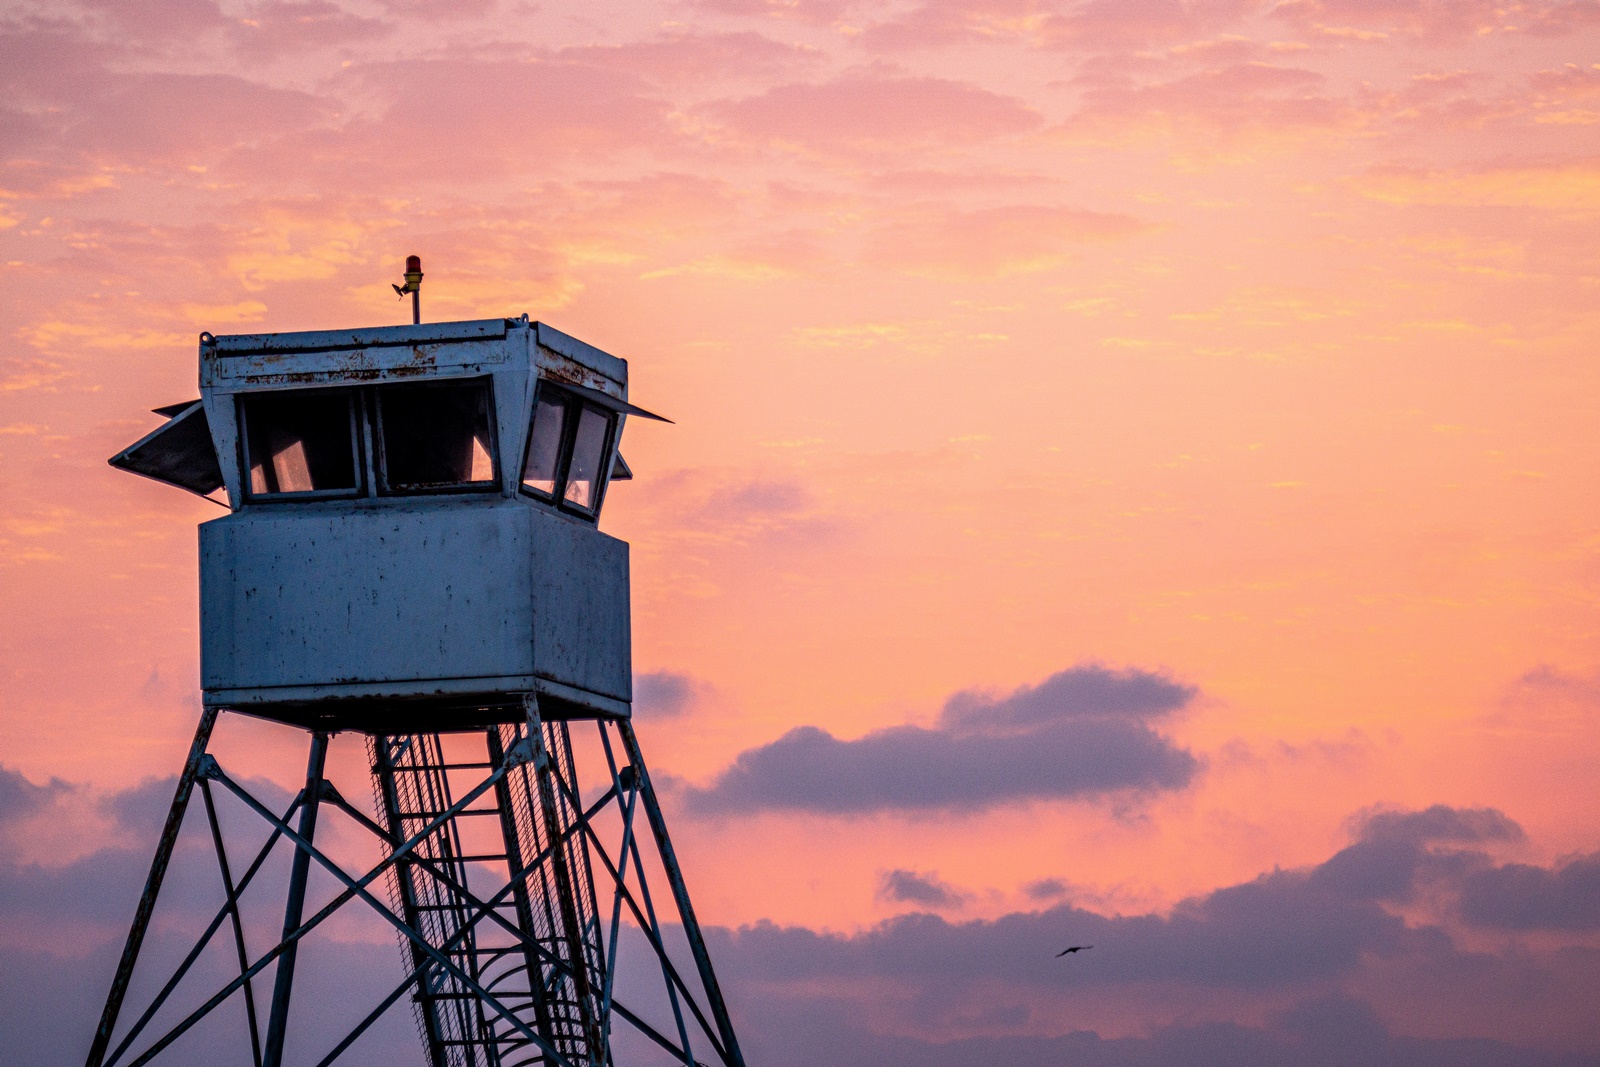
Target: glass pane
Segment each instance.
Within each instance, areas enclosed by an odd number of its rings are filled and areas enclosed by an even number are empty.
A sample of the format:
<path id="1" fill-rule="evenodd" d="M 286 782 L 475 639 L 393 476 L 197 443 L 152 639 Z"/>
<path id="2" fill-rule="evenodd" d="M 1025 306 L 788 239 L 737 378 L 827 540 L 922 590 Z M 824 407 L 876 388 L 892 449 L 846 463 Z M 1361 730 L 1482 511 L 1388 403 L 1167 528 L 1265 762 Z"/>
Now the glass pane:
<path id="1" fill-rule="evenodd" d="M 376 391 L 381 427 L 385 478 L 388 489 L 433 489 L 493 482 L 495 469 L 489 385 L 484 380 L 443 385 L 423 384 L 382 386 Z"/>
<path id="2" fill-rule="evenodd" d="M 575 437 L 564 496 L 566 502 L 585 510 L 593 511 L 598 501 L 598 481 L 611 417 L 599 409 L 585 405 L 582 410 Z"/>
<path id="3" fill-rule="evenodd" d="M 357 484 L 350 396 L 346 393 L 321 391 L 296 391 L 252 396 L 244 399 L 250 491 L 252 495 L 355 489 Z"/>
<path id="4" fill-rule="evenodd" d="M 526 487 L 547 495 L 554 496 L 566 409 L 564 400 L 541 394 L 536 406 L 530 430 L 530 437 L 523 474 L 523 482 Z"/>

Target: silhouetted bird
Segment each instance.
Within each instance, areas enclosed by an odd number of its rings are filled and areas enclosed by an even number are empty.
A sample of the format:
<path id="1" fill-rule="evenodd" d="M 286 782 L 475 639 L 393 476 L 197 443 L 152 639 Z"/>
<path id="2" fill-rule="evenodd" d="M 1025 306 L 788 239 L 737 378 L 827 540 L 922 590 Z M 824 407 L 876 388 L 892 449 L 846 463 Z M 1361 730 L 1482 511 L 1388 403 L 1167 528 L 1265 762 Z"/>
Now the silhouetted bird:
<path id="1" fill-rule="evenodd" d="M 1093 945 L 1073 945 L 1056 954 L 1056 959 L 1066 955 L 1093 948 Z"/>

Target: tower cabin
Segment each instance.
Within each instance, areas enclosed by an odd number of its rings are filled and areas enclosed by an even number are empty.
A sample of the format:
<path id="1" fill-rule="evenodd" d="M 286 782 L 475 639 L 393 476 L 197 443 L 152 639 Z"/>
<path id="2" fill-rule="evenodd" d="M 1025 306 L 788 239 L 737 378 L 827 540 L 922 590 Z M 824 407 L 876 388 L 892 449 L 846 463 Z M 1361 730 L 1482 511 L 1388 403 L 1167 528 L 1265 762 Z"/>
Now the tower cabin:
<path id="1" fill-rule="evenodd" d="M 226 502 L 230 513 L 200 525 L 201 675 L 205 703 L 317 730 L 353 729 L 382 734 L 459 730 L 523 719 L 526 696 L 536 693 L 544 718 L 628 717 L 632 700 L 628 546 L 597 528 L 609 484 L 632 476 L 616 447 L 627 417 L 661 418 L 628 403 L 626 361 L 524 317 L 336 331 L 199 337 L 200 399 L 159 409 L 168 422 L 112 458 L 112 465 Z"/>

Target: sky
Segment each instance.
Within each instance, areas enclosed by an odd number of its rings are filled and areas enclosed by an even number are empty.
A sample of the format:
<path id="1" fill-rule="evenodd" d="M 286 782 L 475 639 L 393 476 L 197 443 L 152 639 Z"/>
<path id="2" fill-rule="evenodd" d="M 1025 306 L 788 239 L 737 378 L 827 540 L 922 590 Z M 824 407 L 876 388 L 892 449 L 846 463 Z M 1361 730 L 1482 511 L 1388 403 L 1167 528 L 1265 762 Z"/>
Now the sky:
<path id="1" fill-rule="evenodd" d="M 79 1061 L 199 708 L 195 528 L 216 506 L 107 467 L 105 459 L 160 423 L 149 409 L 196 396 L 196 335 L 403 323 L 390 283 L 420 254 L 426 321 L 527 314 L 630 361 L 632 399 L 675 423 L 630 422 L 622 448 L 637 478 L 610 493 L 601 527 L 631 543 L 637 727 L 752 1062 L 787 1064 L 1595 1063 L 1600 1043 L 1600 359 L 1600 5 L 1591 0 L 623 0 L 605 5 L 511 0 L 0 0 L 0 930 L 0 1036 L 46 1065 Z M 241 772 L 288 787 L 304 767 L 304 737 L 242 720 L 223 727 Z M 399 968 L 383 931 L 347 934 L 350 957 Z M 334 756 L 360 775 L 355 741 Z M 1097 947 L 1056 961 L 1057 942 Z"/>

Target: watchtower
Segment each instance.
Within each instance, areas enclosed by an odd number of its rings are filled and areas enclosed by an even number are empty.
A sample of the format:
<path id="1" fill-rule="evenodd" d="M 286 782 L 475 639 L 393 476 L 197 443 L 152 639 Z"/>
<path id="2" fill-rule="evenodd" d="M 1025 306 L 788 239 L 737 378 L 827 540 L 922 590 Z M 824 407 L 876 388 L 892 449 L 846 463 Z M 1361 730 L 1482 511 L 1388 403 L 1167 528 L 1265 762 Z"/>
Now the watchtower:
<path id="1" fill-rule="evenodd" d="M 727 1067 L 744 1064 L 632 725 L 628 545 L 597 529 L 609 486 L 632 476 L 617 447 L 628 418 L 660 418 L 628 402 L 627 362 L 527 317 L 334 331 L 199 337 L 200 399 L 156 410 L 168 421 L 109 462 L 227 504 L 228 513 L 200 526 L 202 715 L 89 1056 L 88 1067 L 136 1067 L 156 1059 L 222 1003 L 241 997 L 255 1067 L 282 1067 L 299 944 L 342 905 L 360 899 L 397 930 L 405 947 L 401 984 L 333 1046 L 317 1067 L 331 1065 L 399 1000 L 411 1000 L 431 1067 L 611 1066 L 618 1021 L 687 1067 L 707 1052 Z M 118 1033 L 120 1012 L 191 795 L 200 787 L 227 900 L 189 955 L 138 1020 Z M 223 712 L 274 720 L 310 734 L 305 785 L 286 812 L 274 812 L 208 752 L 212 729 Z M 231 927 L 239 975 L 159 1037 L 148 1026 L 222 926 Z M 280 838 L 293 848 L 278 944 L 252 955 L 241 913 L 247 890 Z M 366 735 L 377 811 L 361 811 L 324 777 L 329 737 L 342 731 Z M 668 1015 L 650 1019 L 616 986 L 618 942 L 631 936 L 656 957 Z M 367 871 L 348 871 L 316 845 L 318 818 L 332 811 L 381 841 L 384 860 Z M 261 818 L 270 834 L 246 866 L 237 868 L 216 815 L 218 796 L 228 796 Z M 314 864 L 334 875 L 344 892 L 307 918 L 306 877 Z M 657 914 L 650 873 L 664 875 L 675 922 Z M 261 1019 L 256 988 L 272 969 L 271 996 Z M 580 786 L 580 748 L 590 755 L 588 798 Z M 641 849 L 640 811 L 653 848 Z M 668 945 L 680 932 L 687 960 Z M 387 903 L 371 886 L 387 881 Z"/>

